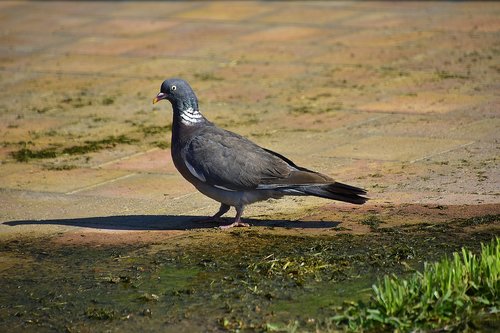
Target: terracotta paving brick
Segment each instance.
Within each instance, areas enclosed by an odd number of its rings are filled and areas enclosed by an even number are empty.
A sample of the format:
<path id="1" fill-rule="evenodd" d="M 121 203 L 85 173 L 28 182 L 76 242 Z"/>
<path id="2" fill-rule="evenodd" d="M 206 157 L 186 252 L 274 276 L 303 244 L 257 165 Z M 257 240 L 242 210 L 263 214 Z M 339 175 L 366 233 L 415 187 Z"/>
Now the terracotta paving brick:
<path id="1" fill-rule="evenodd" d="M 281 44 L 277 44 L 271 41 L 262 42 L 251 44 L 245 43 L 241 48 L 230 48 L 224 53 L 228 60 L 234 60 L 244 62 L 261 62 L 282 63 L 302 61 L 315 53 L 315 49 L 300 41 L 293 41 Z"/>
<path id="2" fill-rule="evenodd" d="M 282 84 L 288 84 L 288 81 L 283 79 L 288 76 L 299 76 L 307 73 L 308 67 L 303 64 L 279 63 L 275 64 L 265 63 L 240 63 L 237 61 L 233 61 L 225 64 L 214 69 L 214 75 L 229 81 L 235 81 L 246 80 L 250 81 L 258 80 L 257 84 L 263 85 L 261 80 L 264 80 L 267 85 L 275 83 Z"/>
<path id="3" fill-rule="evenodd" d="M 118 36 L 123 37 L 146 36 L 150 33 L 167 31 L 180 22 L 169 20 L 160 20 L 151 17 L 149 18 L 118 18 L 106 20 L 98 23 L 89 24 L 79 28 L 76 34 L 99 36 Z M 131 30 L 129 27 L 135 27 Z"/>
<path id="4" fill-rule="evenodd" d="M 73 42 L 60 47 L 57 52 L 64 53 L 90 55 L 99 55 L 116 56 L 126 54 L 137 49 L 141 49 L 149 45 L 153 45 L 161 42 L 161 38 L 159 36 L 137 37 L 121 37 L 99 36 L 90 36 L 86 37 L 83 37 Z M 108 47 L 103 47 L 104 44 Z"/>
<path id="5" fill-rule="evenodd" d="M 115 181 L 104 184 L 95 188 L 91 188 L 87 190 L 78 191 L 79 195 L 101 196 L 115 198 L 117 197 L 156 200 L 165 200 L 177 198 L 187 194 L 196 192 L 196 189 L 178 175 L 144 174 L 131 174 L 130 176 L 119 178 Z"/>
<path id="6" fill-rule="evenodd" d="M 500 118 L 489 118 L 457 125 L 451 132 L 450 135 L 473 140 L 487 141 L 495 141 L 498 137 L 498 130 L 500 127 Z"/>
<path id="7" fill-rule="evenodd" d="M 358 15 L 350 15 L 347 20 L 343 20 L 342 23 L 343 25 L 348 27 L 363 28 L 369 29 L 372 27 L 387 29 L 402 28 L 406 28 L 413 23 L 405 16 L 401 15 L 397 13 L 393 13 L 385 11 L 365 12 L 356 11 L 358 12 L 354 12 Z"/>
<path id="8" fill-rule="evenodd" d="M 491 97 L 478 95 L 474 96 L 469 96 L 461 94 L 454 94 L 438 93 L 430 91 L 423 91 L 416 95 L 392 96 L 386 101 L 374 102 L 363 105 L 358 108 L 361 110 L 383 112 L 407 112 L 411 113 L 448 112 L 461 108 L 470 107 L 481 102 L 485 101 Z"/>
<path id="9" fill-rule="evenodd" d="M 35 167 L 27 173 L 23 171 L 11 173 L 2 177 L 2 188 L 28 190 L 40 192 L 62 192 L 60 193 L 70 192 L 109 181 L 128 175 L 129 173 L 123 171 L 107 170 L 83 169 L 66 170 L 58 171 L 45 170 Z"/>
<path id="10" fill-rule="evenodd" d="M 274 11 L 260 18 L 256 18 L 256 21 L 261 21 L 265 22 L 278 23 L 321 24 L 328 24 L 337 23 L 338 21 L 345 22 L 350 20 L 354 17 L 356 17 L 359 11 L 343 8 L 342 4 L 337 4 L 333 3 L 327 4 L 325 3 L 314 6 L 306 6 L 302 3 L 291 3 L 287 6 L 276 11 Z M 344 7 L 350 7 L 348 5 Z"/>
<path id="11" fill-rule="evenodd" d="M 447 19 L 436 21 L 434 28 L 449 31 L 459 31 L 492 32 L 496 32 L 500 31 L 500 23 L 498 19 L 498 15 L 500 14 L 500 7 L 498 4 L 494 4 L 495 9 L 490 13 L 486 15 L 482 14 L 481 15 L 467 14 L 459 16 L 451 16 Z"/>
<path id="12" fill-rule="evenodd" d="M 373 136 L 335 149 L 331 152 L 331 156 L 358 158 L 364 159 L 387 160 L 410 161 L 417 160 L 453 149 L 469 143 L 469 141 L 463 140 L 450 140 L 410 137 Z"/>
<path id="13" fill-rule="evenodd" d="M 219 59 L 224 56 L 224 51 L 231 48 L 227 41 L 236 39 L 234 37 L 254 29 L 249 27 L 226 22 L 219 22 L 210 24 L 205 22 L 182 22 L 165 31 L 147 36 L 151 40 L 143 46 L 145 47 L 138 48 L 129 54 L 144 57 L 154 57 L 154 58 L 167 56 L 174 57 L 190 57 L 206 59 Z"/>
<path id="14" fill-rule="evenodd" d="M 159 5 L 154 1 L 150 2 L 146 1 L 138 5 L 134 3 L 123 3 L 118 6 L 115 4 L 111 4 L 112 9 L 107 11 L 107 13 L 110 17 L 143 18 L 166 19 L 164 18 L 169 17 L 181 12 L 187 11 L 191 9 L 197 7 L 196 3 L 169 2 Z"/>
<path id="15" fill-rule="evenodd" d="M 37 57 L 37 62 L 32 62 L 29 66 L 31 70 L 38 71 L 45 71 L 80 74 L 98 74 L 110 71 L 115 68 L 119 68 L 135 62 L 135 59 L 119 58 L 105 54 L 103 55 L 75 54 L 53 55 L 52 54 L 44 57 Z"/>
<path id="16" fill-rule="evenodd" d="M 276 27 L 269 28 L 246 35 L 241 38 L 242 41 L 250 43 L 257 42 L 284 42 L 308 39 L 318 37 L 324 34 L 324 30 L 315 28 L 304 27 L 284 26 Z"/>
<path id="17" fill-rule="evenodd" d="M 406 58 L 415 56 L 420 50 L 395 46 L 383 47 L 379 48 L 375 47 L 358 46 L 354 47 L 348 47 L 342 44 L 334 44 L 309 58 L 312 63 L 330 64 L 338 66 L 346 65 L 367 66 L 388 66 L 388 64 L 399 61 Z"/>
<path id="18" fill-rule="evenodd" d="M 110 70 L 110 73 L 114 73 L 125 76 L 134 77 L 153 77 L 151 76 L 160 77 L 162 73 L 168 73 L 173 76 L 178 77 L 193 77 L 194 74 L 202 73 L 206 73 L 211 67 L 215 67 L 218 63 L 214 61 L 204 60 L 199 60 L 183 59 L 162 57 L 155 59 L 136 60 L 132 63 L 117 67 Z M 156 84 L 159 88 L 161 82 Z"/>
<path id="19" fill-rule="evenodd" d="M 411 42 L 413 43 L 418 42 L 423 42 L 434 35 L 434 32 L 412 31 L 401 31 L 389 29 L 390 30 L 364 30 L 336 37 L 334 36 L 330 41 L 330 43 L 339 43 L 345 46 L 352 47 L 375 47 L 379 48 L 405 44 Z"/>
<path id="20" fill-rule="evenodd" d="M 232 3 L 229 7 L 226 3 L 220 2 L 214 2 L 200 5 L 196 8 L 187 10 L 175 15 L 176 17 L 180 17 L 185 19 L 222 20 L 242 20 L 251 18 L 267 12 L 271 10 L 268 6 L 257 4 L 259 3 L 243 2 Z"/>
<path id="21" fill-rule="evenodd" d="M 169 150 L 163 150 L 156 148 L 154 148 L 148 152 L 143 153 L 143 152 L 135 154 L 131 156 L 126 156 L 115 161 L 111 161 L 101 165 L 99 167 L 103 169 L 124 170 L 136 172 L 155 173 L 155 174 L 162 173 L 168 173 L 170 174 L 177 173 L 172 160 L 171 155 Z"/>
<path id="22" fill-rule="evenodd" d="M 9 55 L 13 56 L 19 54 L 29 54 L 34 52 L 38 52 L 43 50 L 50 46 L 58 45 L 69 40 L 65 37 L 56 35 L 52 35 L 48 37 L 41 39 L 39 35 L 29 34 L 19 34 L 11 33 L 9 34 L 2 34 L 0 37 L 0 51 L 4 55 Z"/>

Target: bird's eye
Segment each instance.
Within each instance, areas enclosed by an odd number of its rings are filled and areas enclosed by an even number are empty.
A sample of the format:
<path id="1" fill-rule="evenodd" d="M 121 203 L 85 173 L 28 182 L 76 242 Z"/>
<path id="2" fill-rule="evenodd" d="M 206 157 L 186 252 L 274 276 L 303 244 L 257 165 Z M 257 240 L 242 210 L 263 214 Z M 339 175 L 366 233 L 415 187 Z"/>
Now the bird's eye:
<path id="1" fill-rule="evenodd" d="M 176 90 L 176 86 L 174 84 L 172 87 L 171 85 L 171 90 L 174 91 Z"/>

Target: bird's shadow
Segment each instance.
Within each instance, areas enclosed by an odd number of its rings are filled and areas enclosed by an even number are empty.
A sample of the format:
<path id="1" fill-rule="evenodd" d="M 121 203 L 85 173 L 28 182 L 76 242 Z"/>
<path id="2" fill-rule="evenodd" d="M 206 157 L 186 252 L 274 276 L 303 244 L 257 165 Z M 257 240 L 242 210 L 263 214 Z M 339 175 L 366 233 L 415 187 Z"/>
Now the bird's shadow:
<path id="1" fill-rule="evenodd" d="M 195 216 L 155 215 L 124 215 L 122 216 L 109 216 L 89 217 L 65 219 L 29 220 L 22 220 L 5 222 L 4 225 L 12 226 L 27 225 L 57 225 L 81 227 L 100 229 L 117 230 L 143 231 L 152 230 L 185 230 L 209 228 L 213 228 L 231 223 L 232 219 L 228 218 L 224 219 L 220 222 L 206 222 L 202 220 L 207 217 Z M 327 221 L 305 221 L 244 219 L 244 221 L 248 223 L 252 226 L 269 227 L 298 228 L 336 228 L 341 222 Z"/>

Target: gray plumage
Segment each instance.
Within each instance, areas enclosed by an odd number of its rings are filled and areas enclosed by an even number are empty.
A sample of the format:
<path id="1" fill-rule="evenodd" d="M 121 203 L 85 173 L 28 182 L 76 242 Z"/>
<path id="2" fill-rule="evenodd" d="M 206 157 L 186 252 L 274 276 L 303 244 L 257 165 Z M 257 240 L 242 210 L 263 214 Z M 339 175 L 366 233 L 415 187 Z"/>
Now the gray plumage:
<path id="1" fill-rule="evenodd" d="M 259 146 L 238 134 L 219 128 L 205 118 L 199 111 L 196 95 L 186 81 L 179 79 L 170 79 L 163 82 L 159 93 L 152 103 L 165 99 L 171 101 L 173 112 L 172 137 L 172 157 L 175 165 L 179 172 L 201 192 L 211 198 L 221 203 L 221 208 L 212 218 L 217 219 L 229 210 L 230 206 L 234 206 L 237 212 L 234 222 L 222 228 L 237 226 L 249 226 L 240 220 L 245 205 L 270 198 L 279 198 L 285 195 L 310 195 L 357 204 L 364 204 L 367 200 L 366 191 L 360 188 L 340 183 L 326 175 L 298 166 L 284 156 Z"/>

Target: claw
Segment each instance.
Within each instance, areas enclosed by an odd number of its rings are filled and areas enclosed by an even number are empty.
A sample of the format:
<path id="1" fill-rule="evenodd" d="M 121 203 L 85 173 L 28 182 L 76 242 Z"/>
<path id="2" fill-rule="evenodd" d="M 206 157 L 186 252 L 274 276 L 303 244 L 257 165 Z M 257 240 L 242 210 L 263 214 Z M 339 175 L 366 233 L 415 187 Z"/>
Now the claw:
<path id="1" fill-rule="evenodd" d="M 251 226 L 247 223 L 245 223 L 240 221 L 236 221 L 229 225 L 220 226 L 219 228 L 223 230 L 228 229 L 234 227 L 249 227 Z"/>

